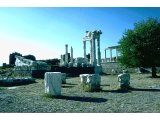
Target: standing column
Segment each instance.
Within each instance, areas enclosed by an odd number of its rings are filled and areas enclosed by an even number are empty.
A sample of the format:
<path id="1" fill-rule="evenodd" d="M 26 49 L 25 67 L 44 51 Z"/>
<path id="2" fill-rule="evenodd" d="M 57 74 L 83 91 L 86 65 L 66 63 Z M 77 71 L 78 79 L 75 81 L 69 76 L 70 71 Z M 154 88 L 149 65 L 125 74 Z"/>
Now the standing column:
<path id="1" fill-rule="evenodd" d="M 106 55 L 106 49 L 104 50 L 105 52 L 105 62 L 107 62 Z"/>
<path id="2" fill-rule="evenodd" d="M 65 62 L 68 63 L 68 44 L 66 44 L 65 47 L 65 52 L 66 50 L 65 57 Z"/>
<path id="3" fill-rule="evenodd" d="M 101 58 L 100 45 L 100 35 L 98 35 L 97 40 L 97 50 L 98 62 L 99 67 L 101 64 Z"/>
<path id="4" fill-rule="evenodd" d="M 110 62 L 112 62 L 112 48 L 110 48 Z"/>
<path id="5" fill-rule="evenodd" d="M 62 66 L 63 62 L 63 55 L 61 55 L 60 65 L 61 64 Z"/>
<path id="6" fill-rule="evenodd" d="M 118 52 L 116 47 L 116 62 L 118 58 Z"/>
<path id="7" fill-rule="evenodd" d="M 71 45 L 71 63 L 73 63 L 73 49 Z"/>
<path id="8" fill-rule="evenodd" d="M 95 67 L 97 62 L 96 61 L 96 54 L 95 41 L 95 37 L 93 35 L 92 44 L 92 50 L 93 48 L 92 52 L 93 62 L 93 66 Z"/>
<path id="9" fill-rule="evenodd" d="M 93 60 L 92 51 L 93 51 L 92 46 L 92 38 L 90 41 L 90 64 L 94 63 L 93 62 Z"/>
<path id="10" fill-rule="evenodd" d="M 85 60 L 86 58 L 86 41 L 83 41 L 83 45 L 84 55 Z"/>

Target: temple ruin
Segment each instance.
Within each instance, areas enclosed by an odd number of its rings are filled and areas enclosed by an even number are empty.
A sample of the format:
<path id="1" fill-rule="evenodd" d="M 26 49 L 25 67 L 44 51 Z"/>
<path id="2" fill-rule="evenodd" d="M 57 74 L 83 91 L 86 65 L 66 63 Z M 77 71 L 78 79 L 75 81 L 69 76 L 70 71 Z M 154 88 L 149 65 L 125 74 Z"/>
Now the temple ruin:
<path id="1" fill-rule="evenodd" d="M 102 34 L 101 30 L 97 31 L 96 29 L 95 31 L 91 32 L 93 31 L 86 31 L 85 37 L 83 39 L 83 46 L 84 54 L 84 58 L 87 59 L 86 54 L 86 42 L 89 41 L 90 43 L 90 64 L 95 67 L 97 66 L 101 66 L 101 59 L 100 44 L 100 35 Z M 97 41 L 97 54 L 98 58 L 96 60 L 96 39 Z"/>
<path id="2" fill-rule="evenodd" d="M 117 45 L 118 46 L 113 46 L 106 48 L 105 48 L 104 52 L 105 50 L 105 62 L 117 62 L 118 56 L 118 52 L 119 46 Z M 110 58 L 107 58 L 106 53 L 107 50 L 111 51 L 110 52 Z M 116 52 L 116 56 L 115 59 L 112 55 L 113 50 L 117 51 Z"/>

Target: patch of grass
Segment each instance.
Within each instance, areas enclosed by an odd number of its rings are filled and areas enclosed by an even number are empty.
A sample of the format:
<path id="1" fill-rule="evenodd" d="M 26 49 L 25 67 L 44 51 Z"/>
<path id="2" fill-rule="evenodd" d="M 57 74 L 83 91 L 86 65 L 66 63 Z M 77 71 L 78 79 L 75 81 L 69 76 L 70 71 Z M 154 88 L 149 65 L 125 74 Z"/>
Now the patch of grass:
<path id="1" fill-rule="evenodd" d="M 46 93 L 45 92 L 42 96 L 46 98 L 53 98 L 51 99 L 56 98 L 60 98 L 60 95 L 54 96 L 56 95 L 50 95 Z"/>
<path id="2" fill-rule="evenodd" d="M 80 87 L 82 91 L 87 92 L 99 92 L 101 90 L 100 86 L 92 86 L 89 84 L 80 84 Z"/>
<path id="3" fill-rule="evenodd" d="M 7 88 L 0 87 L 0 90 L 5 90 Z"/>

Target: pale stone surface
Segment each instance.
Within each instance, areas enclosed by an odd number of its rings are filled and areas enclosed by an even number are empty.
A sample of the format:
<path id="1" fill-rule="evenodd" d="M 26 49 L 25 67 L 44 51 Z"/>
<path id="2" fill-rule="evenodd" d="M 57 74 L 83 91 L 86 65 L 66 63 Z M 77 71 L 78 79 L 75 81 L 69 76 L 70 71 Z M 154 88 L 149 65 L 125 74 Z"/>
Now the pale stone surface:
<path id="1" fill-rule="evenodd" d="M 128 73 L 122 73 L 124 74 L 119 74 L 118 77 L 119 86 L 120 88 L 125 87 L 129 87 L 130 83 L 130 74 Z"/>
<path id="2" fill-rule="evenodd" d="M 81 68 L 83 63 L 83 65 L 86 64 L 87 66 L 87 59 L 86 59 L 82 57 L 77 57 L 75 60 L 74 67 L 80 67 L 81 65 Z"/>
<path id="3" fill-rule="evenodd" d="M 57 96 L 61 95 L 61 89 L 62 79 L 61 81 L 62 74 L 59 72 L 47 72 L 46 71 L 44 80 L 45 86 L 45 93 L 49 94 L 50 95 Z"/>
<path id="4" fill-rule="evenodd" d="M 68 44 L 66 44 L 65 47 L 65 61 L 68 65 Z"/>
<path id="5" fill-rule="evenodd" d="M 100 75 L 96 74 L 81 74 L 80 76 L 82 88 L 84 91 L 89 91 L 89 92 L 93 91 L 97 91 L 101 89 L 100 88 L 101 79 Z"/>
<path id="6" fill-rule="evenodd" d="M 73 49 L 71 45 L 71 63 L 73 63 Z"/>
<path id="7" fill-rule="evenodd" d="M 31 66 L 32 65 L 34 61 L 29 59 L 27 59 L 21 56 L 16 55 L 15 58 L 16 58 L 15 63 L 16 66 Z"/>
<path id="8" fill-rule="evenodd" d="M 81 83 L 86 83 L 87 81 L 87 76 L 90 74 L 81 74 L 80 77 Z"/>
<path id="9" fill-rule="evenodd" d="M 62 84 L 66 84 L 66 73 L 61 73 L 62 77 L 61 75 Z"/>

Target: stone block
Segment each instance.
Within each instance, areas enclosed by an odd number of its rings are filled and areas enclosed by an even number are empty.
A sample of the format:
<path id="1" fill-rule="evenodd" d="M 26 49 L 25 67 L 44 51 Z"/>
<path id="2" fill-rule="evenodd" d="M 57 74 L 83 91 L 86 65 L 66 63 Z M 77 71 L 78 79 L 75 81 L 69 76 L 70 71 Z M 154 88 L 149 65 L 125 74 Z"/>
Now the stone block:
<path id="1" fill-rule="evenodd" d="M 130 85 L 130 74 L 126 73 L 122 73 L 124 74 L 119 74 L 118 77 L 119 87 L 122 89 L 128 89 Z"/>
<path id="2" fill-rule="evenodd" d="M 46 93 L 52 96 L 57 96 L 61 95 L 61 87 L 62 81 L 61 77 L 62 79 L 62 74 L 59 72 L 47 72 L 46 71 L 44 80 L 45 88 L 45 93 Z"/>
<path id="3" fill-rule="evenodd" d="M 95 91 L 99 91 L 100 90 L 100 86 L 101 78 L 99 74 L 82 74 L 80 75 L 81 81 L 81 87 L 83 91 L 87 91 L 90 92 Z"/>

